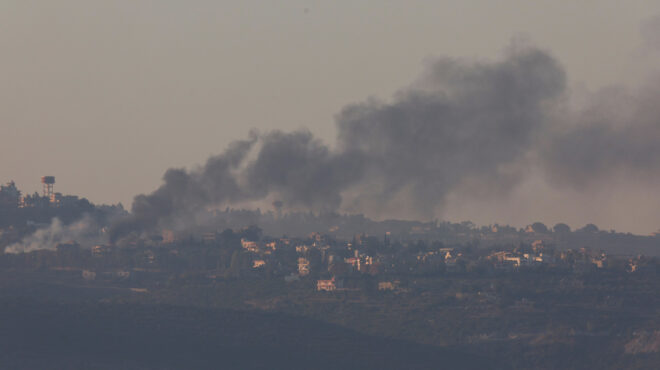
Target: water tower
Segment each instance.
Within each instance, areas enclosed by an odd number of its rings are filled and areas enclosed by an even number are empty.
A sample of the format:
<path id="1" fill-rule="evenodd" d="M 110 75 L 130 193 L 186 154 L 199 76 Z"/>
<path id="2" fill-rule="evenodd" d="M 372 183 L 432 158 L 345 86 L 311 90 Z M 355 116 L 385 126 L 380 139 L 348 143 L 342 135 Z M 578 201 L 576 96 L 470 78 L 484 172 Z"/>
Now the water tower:
<path id="1" fill-rule="evenodd" d="M 48 198 L 49 200 L 53 194 L 53 188 L 55 181 L 55 177 L 53 176 L 43 176 L 42 175 L 41 180 L 43 187 L 43 196 Z"/>

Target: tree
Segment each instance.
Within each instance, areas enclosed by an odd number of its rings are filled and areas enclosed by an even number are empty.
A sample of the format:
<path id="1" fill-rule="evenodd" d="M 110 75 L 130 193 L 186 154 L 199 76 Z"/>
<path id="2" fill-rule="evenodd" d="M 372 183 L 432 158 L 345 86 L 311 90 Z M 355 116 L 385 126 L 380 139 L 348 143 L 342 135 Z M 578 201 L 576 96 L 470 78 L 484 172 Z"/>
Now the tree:
<path id="1" fill-rule="evenodd" d="M 262 236 L 262 229 L 255 225 L 251 225 L 241 231 L 241 238 L 245 238 L 246 240 L 253 241 L 260 241 L 260 240 Z"/>
<path id="2" fill-rule="evenodd" d="M 587 233 L 596 233 L 600 230 L 599 229 L 596 225 L 590 223 L 590 224 L 585 225 L 584 227 L 578 230 L 579 231 Z"/>
<path id="3" fill-rule="evenodd" d="M 531 226 L 534 232 L 539 233 L 548 233 L 549 231 L 547 227 L 543 223 L 539 222 L 536 222 L 531 225 Z"/>
<path id="4" fill-rule="evenodd" d="M 553 231 L 556 233 L 570 233 L 571 231 L 570 227 L 566 224 L 562 223 L 558 223 L 553 227 Z"/>

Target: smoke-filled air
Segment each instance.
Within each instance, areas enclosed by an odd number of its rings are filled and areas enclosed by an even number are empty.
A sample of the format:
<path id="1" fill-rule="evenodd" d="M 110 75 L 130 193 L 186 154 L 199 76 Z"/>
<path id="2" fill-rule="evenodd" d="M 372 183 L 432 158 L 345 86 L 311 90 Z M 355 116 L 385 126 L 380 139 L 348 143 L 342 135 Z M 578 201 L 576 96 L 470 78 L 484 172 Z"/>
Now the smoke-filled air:
<path id="1" fill-rule="evenodd" d="M 13 244 L 6 247 L 4 253 L 25 253 L 45 249 L 54 249 L 56 245 L 69 243 L 76 244 L 93 245 L 104 241 L 104 236 L 99 226 L 93 218 L 88 215 L 86 215 L 79 220 L 66 226 L 59 218 L 54 218 L 48 226 L 37 229 L 34 233 L 27 236 L 19 242 Z"/>
<path id="2" fill-rule="evenodd" d="M 285 208 L 318 211 L 342 211 L 379 217 L 403 214 L 426 218 L 442 215 L 444 204 L 449 194 L 459 189 L 484 196 L 502 196 L 511 191 L 534 169 L 556 186 L 583 189 L 618 171 L 649 172 L 660 164 L 659 84 L 653 84 L 634 93 L 614 88 L 599 93 L 584 107 L 569 109 L 566 75 L 561 65 L 550 53 L 535 47 L 515 43 L 506 49 L 501 60 L 491 61 L 450 58 L 441 58 L 430 63 L 417 79 L 388 100 L 371 99 L 348 105 L 335 116 L 338 138 L 335 148 L 322 142 L 307 131 L 251 133 L 247 139 L 234 142 L 221 154 L 209 158 L 203 166 L 191 169 L 170 169 L 164 174 L 162 186 L 152 193 L 135 197 L 130 217 L 115 224 L 111 231 L 111 239 L 116 240 L 130 233 L 147 231 L 156 227 L 180 227 L 197 222 L 199 210 L 263 201 L 281 200 Z"/>

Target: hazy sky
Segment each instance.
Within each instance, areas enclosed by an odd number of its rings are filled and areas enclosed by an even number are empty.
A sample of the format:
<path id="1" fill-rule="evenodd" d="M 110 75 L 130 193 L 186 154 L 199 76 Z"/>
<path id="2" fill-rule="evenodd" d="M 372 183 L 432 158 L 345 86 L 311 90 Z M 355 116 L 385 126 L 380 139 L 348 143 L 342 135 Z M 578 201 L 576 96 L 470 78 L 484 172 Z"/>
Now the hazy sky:
<path id="1" fill-rule="evenodd" d="M 347 104 L 375 96 L 385 99 L 414 80 L 431 56 L 453 56 L 496 59 L 513 38 L 526 38 L 558 59 L 568 73 L 568 82 L 575 96 L 613 84 L 634 86 L 645 80 L 659 60 L 652 49 L 653 31 L 640 32 L 660 10 L 659 1 L 586 0 L 582 1 L 389 1 L 385 0 L 321 1 L 121 1 L 65 0 L 57 1 L 3 0 L 0 9 L 0 182 L 15 180 L 20 188 L 31 192 L 40 189 L 39 176 L 56 175 L 56 191 L 84 196 L 97 203 L 123 203 L 128 207 L 134 195 L 156 189 L 166 168 L 177 166 L 191 167 L 224 150 L 229 142 L 244 137 L 252 127 L 262 130 L 307 128 L 330 144 L 337 135 L 333 117 Z M 456 197 L 444 216 L 450 219 L 472 219 L 482 223 L 567 220 L 577 226 L 596 221 L 599 226 L 648 233 L 660 227 L 660 203 L 647 200 L 657 194 L 644 188 L 634 193 L 624 207 L 611 200 L 622 194 L 600 190 L 578 207 L 561 201 L 563 194 L 542 184 L 527 183 L 519 195 L 506 201 L 466 202 Z M 547 197 L 530 196 L 547 191 Z M 627 210 L 644 210 L 630 216 Z"/>

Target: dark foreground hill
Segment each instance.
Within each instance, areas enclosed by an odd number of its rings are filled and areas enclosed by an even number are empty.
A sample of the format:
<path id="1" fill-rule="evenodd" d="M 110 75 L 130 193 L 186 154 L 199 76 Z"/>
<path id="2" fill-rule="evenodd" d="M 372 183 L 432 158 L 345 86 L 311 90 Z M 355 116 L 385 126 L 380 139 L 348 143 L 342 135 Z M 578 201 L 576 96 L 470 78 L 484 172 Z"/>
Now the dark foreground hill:
<path id="1" fill-rule="evenodd" d="M 65 304 L 26 302 L 0 301 L 0 367 L 8 369 L 113 369 L 118 368 L 141 369 L 292 369 L 474 369 L 493 368 L 494 364 L 483 359 L 432 347 L 402 341 L 371 337 L 345 328 L 308 319 L 278 314 L 202 309 L 159 305 L 97 304 Z"/>

